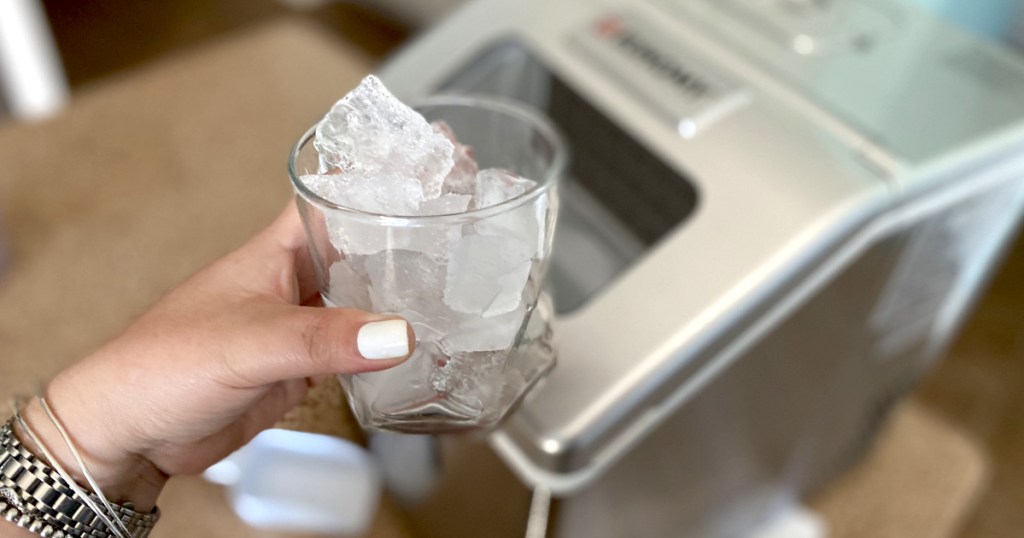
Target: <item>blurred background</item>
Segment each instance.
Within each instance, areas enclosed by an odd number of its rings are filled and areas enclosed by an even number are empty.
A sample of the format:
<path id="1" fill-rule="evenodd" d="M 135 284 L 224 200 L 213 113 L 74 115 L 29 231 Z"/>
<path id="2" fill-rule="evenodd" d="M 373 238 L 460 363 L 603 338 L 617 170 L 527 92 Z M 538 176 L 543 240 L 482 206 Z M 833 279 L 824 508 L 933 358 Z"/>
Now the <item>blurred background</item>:
<path id="1" fill-rule="evenodd" d="M 156 65 L 164 65 L 275 21 L 292 20 L 313 26 L 340 43 L 361 62 L 356 69 L 369 69 L 457 7 L 461 0 L 390 0 L 350 2 L 307 0 L 187 0 L 152 2 L 125 0 L 0 0 L 0 57 L 9 69 L 17 63 L 10 50 L 20 24 L 35 28 L 31 40 L 52 39 L 49 44 L 38 42 L 33 54 L 54 60 L 49 69 L 26 77 L 50 85 L 47 89 L 12 90 L 10 79 L 0 112 L 0 143 L 33 134 L 39 118 L 60 117 L 69 106 L 72 114 L 80 96 L 96 99 L 95 94 Z M 947 358 L 917 386 L 913 398 L 955 428 L 968 434 L 991 464 L 984 484 L 956 536 L 1012 538 L 1024 534 L 1024 237 L 1018 236 Z M 47 244 L 76 243 L 75 233 L 59 231 L 64 224 L 78 222 L 73 215 L 94 211 L 86 208 L 88 191 L 105 189 L 100 185 L 23 185 L 4 161 L 0 165 L 0 207 L 8 219 L 0 221 L 0 297 L 10 305 L 33 296 L 28 292 L 11 298 L 13 286 L 25 287 L 23 271 L 35 256 L 46 256 Z M 965 29 L 1024 54 L 1024 3 L 1017 0 L 904 0 L 917 3 Z M 66 355 L 90 345 L 117 326 L 124 317 L 110 316 L 100 327 L 59 350 Z M 21 90 L 39 99 L 26 105 L 28 112 L 20 118 L 11 94 Z M 143 293 L 125 311 L 137 311 L 159 293 L 162 285 Z M 272 210 L 265 209 L 231 239 L 240 240 Z M 29 319 L 41 320 L 53 313 L 40 307 L 26 307 Z M 166 274 L 168 285 L 196 264 L 185 264 Z M 95 224 L 116 236 L 117 223 Z M 55 207 L 50 189 L 60 189 L 60 205 Z M 126 275 L 126 293 L 133 293 L 133 276 Z M 55 254 L 46 265 L 58 264 L 59 257 Z M 220 249 L 213 247 L 205 255 L 212 256 Z M 323 110 L 320 102 L 309 110 Z M 85 305 L 77 314 L 88 315 Z M 81 304 L 94 304 L 95 296 Z M 336 96 L 347 88 L 337 86 Z M 283 176 L 280 193 L 285 193 Z"/>
<path id="2" fill-rule="evenodd" d="M 40 2 L 48 18 L 69 84 L 76 87 L 102 77 L 140 65 L 176 50 L 196 45 L 220 35 L 278 17 L 291 16 L 306 18 L 355 43 L 376 59 L 382 59 L 421 29 L 438 20 L 465 0 L 366 0 L 355 2 L 334 2 L 323 0 L 220 0 L 214 1 L 182 0 L 161 5 L 127 0 L 97 1 L 47 0 Z M 968 2 L 952 0 L 904 0 L 916 3 L 977 34 L 1006 41 L 1019 47 L 1024 46 L 1024 22 L 1015 14 L 1019 0 L 976 0 Z"/>

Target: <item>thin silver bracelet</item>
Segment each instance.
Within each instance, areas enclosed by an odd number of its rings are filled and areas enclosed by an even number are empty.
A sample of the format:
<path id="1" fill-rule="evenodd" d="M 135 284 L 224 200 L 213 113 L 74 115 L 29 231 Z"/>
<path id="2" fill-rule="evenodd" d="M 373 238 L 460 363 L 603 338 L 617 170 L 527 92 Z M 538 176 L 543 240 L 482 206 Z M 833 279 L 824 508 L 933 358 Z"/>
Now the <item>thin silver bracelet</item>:
<path id="1" fill-rule="evenodd" d="M 53 412 L 44 396 L 37 395 L 38 400 L 45 413 L 58 431 L 79 467 L 79 468 L 93 492 L 99 499 L 106 510 L 106 515 L 116 524 L 116 528 L 105 519 L 104 520 L 115 534 L 122 538 L 131 538 L 131 534 L 109 502 L 94 478 L 63 425 Z"/>
<path id="2" fill-rule="evenodd" d="M 17 400 L 12 398 L 14 417 L 31 441 L 64 480 L 68 486 L 83 503 L 98 516 L 105 525 L 119 538 L 129 538 L 123 536 L 109 518 L 81 488 L 37 436 L 21 415 Z"/>
<path id="3" fill-rule="evenodd" d="M 99 506 L 102 501 L 96 496 L 82 490 L 52 456 L 20 414 L 20 406 L 14 405 L 14 415 L 5 423 L 0 423 L 0 517 L 47 538 L 117 538 L 126 535 L 103 519 L 104 514 Z M 127 535 L 133 538 L 146 538 L 161 516 L 158 509 L 145 513 L 135 511 L 134 504 L 128 503 L 112 505 L 117 518 L 129 531 Z M 38 445 L 35 454 L 21 443 L 14 431 L 14 424 L 21 426 L 26 441 Z M 51 461 L 40 460 L 40 453 Z"/>

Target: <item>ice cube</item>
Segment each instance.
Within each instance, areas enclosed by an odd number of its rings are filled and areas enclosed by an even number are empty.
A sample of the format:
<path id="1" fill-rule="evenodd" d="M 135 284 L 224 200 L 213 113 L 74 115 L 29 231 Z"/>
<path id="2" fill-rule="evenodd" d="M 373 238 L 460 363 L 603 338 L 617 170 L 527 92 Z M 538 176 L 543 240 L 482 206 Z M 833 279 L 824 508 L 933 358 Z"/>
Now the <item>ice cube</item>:
<path id="1" fill-rule="evenodd" d="M 450 309 L 444 304 L 442 297 L 446 279 L 445 267 L 435 259 L 422 253 L 408 250 L 388 250 L 368 257 L 365 262 L 370 284 L 369 297 L 374 312 L 396 313 L 407 319 L 412 325 L 418 339 L 422 341 L 437 341 L 448 330 L 452 316 Z"/>
<path id="2" fill-rule="evenodd" d="M 347 256 L 358 255 L 371 255 L 395 246 L 393 233 L 389 236 L 387 228 L 371 221 L 364 221 L 331 211 L 326 218 L 326 223 L 329 240 L 337 250 Z"/>
<path id="3" fill-rule="evenodd" d="M 315 146 L 320 153 L 322 170 L 337 167 L 341 173 L 328 175 L 340 187 L 331 189 L 331 200 L 339 204 L 369 212 L 394 215 L 412 215 L 424 200 L 439 197 L 443 183 L 453 166 L 454 146 L 444 135 L 434 130 L 423 117 L 393 96 L 375 76 L 370 75 L 332 107 L 316 130 Z"/>
<path id="4" fill-rule="evenodd" d="M 549 200 L 548 193 L 542 193 L 534 200 L 529 203 L 516 207 L 511 208 L 504 212 L 490 216 L 474 224 L 475 232 L 482 235 L 509 236 L 520 238 L 529 244 L 533 256 L 539 259 L 543 257 L 546 250 L 545 239 L 546 232 Z"/>
<path id="5" fill-rule="evenodd" d="M 480 170 L 476 177 L 476 182 L 474 198 L 474 208 L 480 208 L 489 207 L 515 198 L 536 187 L 536 182 L 520 177 L 509 171 L 502 169 L 491 168 Z"/>
<path id="6" fill-rule="evenodd" d="M 384 226 L 372 220 L 359 219 L 340 212 L 335 211 L 327 214 L 326 223 L 329 240 L 339 252 L 349 255 L 370 255 L 390 249 L 402 249 L 418 251 L 438 259 L 446 258 L 452 247 L 462 235 L 462 226 L 449 222 L 421 222 L 406 226 Z M 442 215 L 462 213 L 467 210 L 471 198 L 467 195 L 443 195 L 438 198 L 424 202 L 415 213 L 422 215 Z"/>
<path id="7" fill-rule="evenodd" d="M 329 289 L 325 299 L 332 306 L 350 307 L 364 310 L 370 308 L 371 304 L 368 293 L 369 280 L 362 266 L 363 258 L 352 257 L 334 262 L 329 269 Z"/>
<path id="8" fill-rule="evenodd" d="M 468 209 L 472 196 L 465 194 L 444 194 L 437 198 L 426 200 L 422 203 L 416 214 L 422 216 L 455 214 L 464 212 Z"/>
<path id="9" fill-rule="evenodd" d="M 461 238 L 453 250 L 449 262 L 444 297 L 445 303 L 457 312 L 487 316 L 493 316 L 512 311 L 520 304 L 521 296 L 530 272 L 532 251 L 530 245 L 515 237 L 507 236 L 472 235 Z"/>
<path id="10" fill-rule="evenodd" d="M 444 306 L 441 299 L 445 284 L 445 267 L 429 256 L 415 251 L 397 249 L 380 252 L 366 258 L 365 265 L 371 287 L 370 296 L 375 312 L 398 312 L 405 309 L 410 309 L 428 315 L 428 310 Z"/>
<path id="11" fill-rule="evenodd" d="M 501 275 L 497 279 L 497 284 L 500 290 L 498 294 L 487 308 L 481 315 L 486 318 L 512 311 L 521 304 L 523 290 L 527 282 L 533 264 L 529 259 L 516 266 L 513 270 Z"/>
<path id="12" fill-rule="evenodd" d="M 434 222 L 422 221 L 396 231 L 392 236 L 395 246 L 423 253 L 438 259 L 444 259 L 448 257 L 450 251 L 462 236 L 463 226 L 457 223 L 441 221 Z M 437 198 L 425 201 L 419 209 L 418 214 L 423 216 L 432 215 L 446 215 L 462 213 L 466 211 L 472 198 L 468 195 L 445 194 Z"/>
<path id="13" fill-rule="evenodd" d="M 444 365 L 437 368 L 431 373 L 430 380 L 432 386 L 437 392 L 466 401 L 479 401 L 483 407 L 500 394 L 501 385 L 503 384 L 502 367 L 505 357 L 503 353 L 487 352 L 456 353 L 447 359 Z"/>
<path id="14" fill-rule="evenodd" d="M 335 203 L 342 195 L 346 184 L 342 180 L 341 176 L 335 176 L 323 174 L 309 174 L 300 176 L 300 181 L 308 188 L 322 198 Z"/>
<path id="15" fill-rule="evenodd" d="M 363 212 L 388 215 L 415 215 L 425 197 L 423 185 L 413 178 L 385 173 L 369 178 L 360 176 L 354 173 L 304 175 L 299 178 L 308 188 L 319 196 L 337 205 Z"/>
<path id="16" fill-rule="evenodd" d="M 408 321 L 412 327 L 416 336 L 417 342 L 440 342 L 445 335 L 450 329 L 453 313 L 447 309 L 442 310 L 438 309 L 433 311 L 434 316 L 429 318 L 419 312 L 407 309 L 397 312 L 397 314 Z"/>
<path id="17" fill-rule="evenodd" d="M 475 160 L 472 148 L 459 142 L 450 126 L 445 121 L 436 121 L 431 123 L 434 129 L 445 136 L 454 145 L 453 159 L 454 163 L 452 168 L 443 183 L 442 192 L 448 194 L 460 194 L 471 195 L 475 190 L 476 176 L 479 170 Z"/>
<path id="18" fill-rule="evenodd" d="M 487 318 L 471 314 L 455 314 L 447 333 L 442 340 L 442 348 L 451 355 L 464 352 L 507 350 L 511 347 L 523 324 L 526 310 L 524 304 L 520 303 L 513 311 L 503 314 Z"/>
<path id="19" fill-rule="evenodd" d="M 349 178 L 340 182 L 340 187 L 333 190 L 334 198 L 329 199 L 337 204 L 365 212 L 384 215 L 415 215 L 425 198 L 423 186 L 417 181 L 406 176 L 382 173 L 374 178 Z M 337 177 L 345 178 L 345 173 Z"/>
<path id="20" fill-rule="evenodd" d="M 413 229 L 404 235 L 403 240 L 399 244 L 406 249 L 418 251 L 437 259 L 446 259 L 461 236 L 461 226 L 449 226 L 430 226 Z"/>

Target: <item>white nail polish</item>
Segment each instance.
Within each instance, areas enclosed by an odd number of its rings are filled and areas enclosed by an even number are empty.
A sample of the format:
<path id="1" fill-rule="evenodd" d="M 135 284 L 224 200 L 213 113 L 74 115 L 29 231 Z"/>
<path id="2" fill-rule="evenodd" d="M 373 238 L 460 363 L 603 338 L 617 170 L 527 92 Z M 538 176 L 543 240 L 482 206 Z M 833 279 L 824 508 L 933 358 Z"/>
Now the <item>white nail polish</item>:
<path id="1" fill-rule="evenodd" d="M 398 319 L 366 323 L 360 328 L 357 335 L 357 345 L 359 353 L 366 359 L 390 359 L 402 357 L 409 353 L 409 345 L 406 320 Z"/>

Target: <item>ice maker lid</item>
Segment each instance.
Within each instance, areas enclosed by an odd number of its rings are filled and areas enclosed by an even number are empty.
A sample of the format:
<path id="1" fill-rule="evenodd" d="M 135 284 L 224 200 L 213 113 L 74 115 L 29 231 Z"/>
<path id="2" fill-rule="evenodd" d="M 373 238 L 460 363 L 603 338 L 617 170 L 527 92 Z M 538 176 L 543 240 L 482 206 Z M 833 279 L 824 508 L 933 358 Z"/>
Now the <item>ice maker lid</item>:
<path id="1" fill-rule="evenodd" d="M 713 37 L 717 43 L 727 46 L 866 137 L 870 142 L 899 161 L 920 166 L 972 143 L 1020 127 L 1024 120 L 1024 60 L 1001 45 L 981 40 L 936 18 L 910 2 L 887 0 L 851 0 L 824 2 L 785 0 L 657 0 L 667 13 Z"/>

